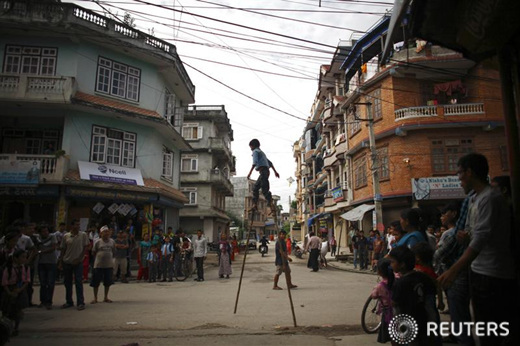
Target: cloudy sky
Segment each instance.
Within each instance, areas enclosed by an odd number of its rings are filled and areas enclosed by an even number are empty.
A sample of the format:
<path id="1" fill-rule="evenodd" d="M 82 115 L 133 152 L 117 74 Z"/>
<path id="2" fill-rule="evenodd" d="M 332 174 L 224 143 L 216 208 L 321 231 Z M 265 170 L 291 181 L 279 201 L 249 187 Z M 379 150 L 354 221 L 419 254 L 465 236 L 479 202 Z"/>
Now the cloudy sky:
<path id="1" fill-rule="evenodd" d="M 122 0 L 74 1 L 64 0 L 102 13 L 108 11 L 121 19 L 127 11 L 134 19 L 138 29 L 175 44 L 179 55 L 196 87 L 196 105 L 224 105 L 230 119 L 234 133 L 233 152 L 237 159 L 237 176 L 246 176 L 251 166 L 251 152 L 247 143 L 253 138 L 259 139 L 263 150 L 281 175 L 280 179 L 271 176 L 271 192 L 280 196 L 284 211 L 288 211 L 289 196 L 294 199 L 295 183 L 289 186 L 288 179 L 294 177 L 295 163 L 292 152 L 292 145 L 302 134 L 306 119 L 309 115 L 318 86 L 317 79 L 321 65 L 330 63 L 335 48 L 341 40 L 351 40 L 352 34 L 361 35 L 379 20 L 386 11 L 391 9 L 394 0 L 321 0 L 306 0 L 184 0 L 180 1 L 138 0 Z M 252 179 L 256 179 L 257 174 L 253 173 Z"/>

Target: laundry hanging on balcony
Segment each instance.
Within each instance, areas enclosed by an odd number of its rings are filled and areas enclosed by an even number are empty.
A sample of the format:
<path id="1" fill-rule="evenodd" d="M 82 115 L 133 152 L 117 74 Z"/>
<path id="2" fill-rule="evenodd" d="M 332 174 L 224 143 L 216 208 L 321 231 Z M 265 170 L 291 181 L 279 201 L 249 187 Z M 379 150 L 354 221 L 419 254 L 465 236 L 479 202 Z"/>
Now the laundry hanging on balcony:
<path id="1" fill-rule="evenodd" d="M 451 96 L 454 93 L 459 93 L 465 95 L 467 90 L 466 91 L 466 87 L 462 84 L 461 80 L 454 80 L 456 81 L 452 81 L 443 83 L 435 84 L 434 87 L 434 95 L 438 95 L 441 92 L 445 93 L 447 96 Z"/>

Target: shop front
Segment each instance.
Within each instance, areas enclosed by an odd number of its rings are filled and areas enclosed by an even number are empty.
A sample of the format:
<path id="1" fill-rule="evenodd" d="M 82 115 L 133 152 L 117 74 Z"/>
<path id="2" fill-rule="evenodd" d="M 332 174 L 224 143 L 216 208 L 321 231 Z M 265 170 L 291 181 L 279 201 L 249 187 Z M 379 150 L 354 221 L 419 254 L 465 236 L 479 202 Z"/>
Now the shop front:
<path id="1" fill-rule="evenodd" d="M 413 203 L 423 211 L 424 215 L 425 223 L 434 225 L 436 227 L 440 227 L 439 210 L 450 201 L 464 199 L 466 196 L 457 176 L 440 176 L 438 177 L 429 177 L 413 178 L 411 179 Z"/>
<path id="2" fill-rule="evenodd" d="M 1 186 L 0 191 L 1 227 L 3 229 L 18 219 L 30 220 L 32 222 L 53 224 L 55 219 L 60 191 L 59 186 L 39 185 L 41 186 Z"/>

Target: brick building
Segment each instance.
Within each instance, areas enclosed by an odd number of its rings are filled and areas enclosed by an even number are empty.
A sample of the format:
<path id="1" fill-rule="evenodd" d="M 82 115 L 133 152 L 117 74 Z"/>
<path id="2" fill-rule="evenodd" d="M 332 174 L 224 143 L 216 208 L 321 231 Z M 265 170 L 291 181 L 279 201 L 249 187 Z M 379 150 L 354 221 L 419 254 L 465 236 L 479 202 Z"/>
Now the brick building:
<path id="1" fill-rule="evenodd" d="M 439 224 L 438 209 L 450 199 L 465 197 L 456 176 L 458 158 L 468 152 L 480 152 L 489 158 L 491 176 L 508 174 L 507 155 L 504 134 L 499 74 L 464 58 L 460 53 L 421 41 L 412 40 L 397 45 L 389 62 L 382 67 L 378 58 L 390 19 L 386 16 L 362 37 L 339 46 L 329 66 L 322 66 L 319 87 L 304 135 L 294 146 L 297 169 L 298 188 L 297 193 L 299 221 L 306 225 L 301 232 L 314 228 L 328 234 L 343 232 L 343 245 L 347 228 L 353 226 L 367 230 L 376 227 L 372 212 L 375 197 L 382 201 L 382 224 L 376 226 L 380 229 L 397 219 L 402 209 L 416 205 L 426 212 L 427 223 Z M 376 155 L 372 158 L 368 124 L 373 117 Z M 379 180 L 380 196 L 374 196 L 374 178 Z M 350 219 L 344 224 L 341 214 Z"/>

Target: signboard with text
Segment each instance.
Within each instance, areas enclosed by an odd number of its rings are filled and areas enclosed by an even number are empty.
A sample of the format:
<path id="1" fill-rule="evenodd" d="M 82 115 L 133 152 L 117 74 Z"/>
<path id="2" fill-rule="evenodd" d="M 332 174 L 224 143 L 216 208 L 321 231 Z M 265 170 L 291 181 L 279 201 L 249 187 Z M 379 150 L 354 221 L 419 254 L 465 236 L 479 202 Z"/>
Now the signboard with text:
<path id="1" fill-rule="evenodd" d="M 338 187 L 337 187 L 331 190 L 333 199 L 336 202 L 342 201 L 344 200 L 344 196 L 343 191 L 341 187 L 342 186 Z"/>
<path id="2" fill-rule="evenodd" d="M 36 185 L 39 183 L 40 167 L 40 160 L 29 160 L 25 161 L 17 160 L 0 160 L 0 184 L 26 185 L 30 184 L 32 185 Z"/>
<path id="3" fill-rule="evenodd" d="M 450 199 L 461 199 L 465 197 L 464 191 L 457 176 L 446 176 L 442 177 L 434 177 L 412 178 L 411 180 L 413 196 L 415 200 L 427 200 Z"/>
<path id="4" fill-rule="evenodd" d="M 80 177 L 82 180 L 86 180 L 117 184 L 144 186 L 142 175 L 140 169 L 138 169 L 106 164 L 101 164 L 89 162 L 78 161 L 78 165 L 80 173 Z"/>

